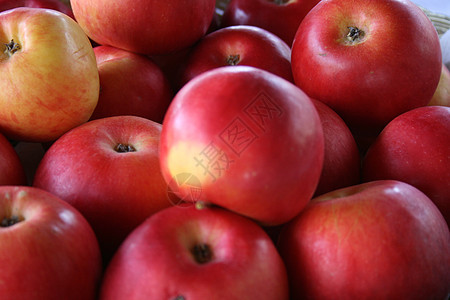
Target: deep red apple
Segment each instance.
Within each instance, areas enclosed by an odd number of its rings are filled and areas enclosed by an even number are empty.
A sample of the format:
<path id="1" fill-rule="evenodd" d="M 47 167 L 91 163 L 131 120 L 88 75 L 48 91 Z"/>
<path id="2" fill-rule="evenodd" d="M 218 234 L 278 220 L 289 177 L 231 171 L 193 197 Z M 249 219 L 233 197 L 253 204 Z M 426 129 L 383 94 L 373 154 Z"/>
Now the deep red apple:
<path id="1" fill-rule="evenodd" d="M 349 128 L 338 114 L 325 104 L 319 101 L 312 99 L 320 118 L 323 130 L 324 140 L 324 159 L 322 172 L 314 197 L 340 188 L 354 185 L 360 183 L 361 179 L 360 177 L 361 159 L 360 153 L 354 138 Z"/>
<path id="2" fill-rule="evenodd" d="M 163 175 L 173 191 L 182 199 L 189 201 L 199 200 L 213 203 L 249 217 L 267 225 L 276 225 L 286 222 L 300 212 L 312 197 L 316 188 L 322 168 L 324 152 L 323 146 L 324 142 L 322 128 L 318 114 L 310 98 L 292 83 L 267 71 L 249 66 L 227 66 L 214 69 L 201 74 L 189 81 L 175 96 L 166 114 L 161 135 L 160 157 Z"/>
<path id="3" fill-rule="evenodd" d="M 15 149 L 8 139 L 6 139 L 0 132 L 0 185 L 26 185 L 27 181 L 25 173 L 25 169 Z"/>
<path id="4" fill-rule="evenodd" d="M 0 191 L 0 294 L 2 299 L 44 299 L 48 300 L 67 299 L 77 300 L 81 299 L 96 300 L 102 272 L 99 246 L 94 233 L 88 223 L 77 210 L 55 196 L 40 189 L 22 186 L 1 186 Z"/>
<path id="5" fill-rule="evenodd" d="M 206 71 L 216 68 L 226 66 L 246 65 L 260 68 L 275 74 L 289 81 L 293 82 L 290 57 L 291 53 L 290 47 L 280 38 L 268 31 L 258 27 L 242 25 L 243 26 L 235 26 L 219 29 L 206 35 L 198 43 L 194 45 L 185 63 L 181 76 L 181 86 L 196 76 Z"/>
<path id="6" fill-rule="evenodd" d="M 409 0 L 357 0 L 353 1 L 341 0 L 326 0 L 318 3 L 303 20 L 298 29 L 292 48 L 292 65 L 295 82 L 308 95 L 327 104 L 342 117 L 351 129 L 361 135 L 376 135 L 391 120 L 402 113 L 429 103 L 438 84 L 442 65 L 442 58 L 439 38 L 435 28 L 423 11 Z"/>
<path id="7" fill-rule="evenodd" d="M 196 209 L 192 204 L 190 207 L 170 207 L 150 217 L 131 233 L 121 246 L 106 270 L 100 296 L 100 300 L 167 299 L 268 299 L 279 300 L 288 299 L 288 287 L 285 267 L 274 245 L 263 229 L 249 219 L 219 208 Z"/>
<path id="8" fill-rule="evenodd" d="M 59 0 L 0 0 L 0 11 L 3 11 L 19 7 L 45 8 L 59 11 L 73 18 L 74 16 L 71 7 L 65 3 Z"/>
<path id="9" fill-rule="evenodd" d="M 106 117 L 122 115 L 133 115 L 143 117 L 162 124 L 164 115 L 173 97 L 173 93 L 169 82 L 162 70 L 148 57 L 109 46 L 98 46 L 94 48 L 100 79 L 100 93 L 98 103 L 91 117 L 91 120 Z"/>
<path id="10" fill-rule="evenodd" d="M 221 22 L 221 26 L 226 27 L 234 25 L 251 25 L 266 29 L 279 37 L 291 46 L 297 30 L 301 22 L 306 15 L 320 0 L 231 0 L 225 10 Z"/>
<path id="11" fill-rule="evenodd" d="M 446 299 L 450 293 L 450 234 L 446 223 L 440 212 L 429 198 L 413 186 L 397 181 L 376 181 L 334 191 L 313 199 L 302 213 L 284 227 L 279 237 L 279 250 L 287 267 L 292 299 Z"/>
<path id="12" fill-rule="evenodd" d="M 129 0 L 115 1 L 113 5 L 110 0 L 71 0 L 72 8 L 77 21 L 91 39 L 101 45 L 108 45 L 134 52 L 151 55 L 169 53 L 186 48 L 193 44 L 206 33 L 212 21 L 215 10 L 215 0 L 209 0 L 169 0 L 165 1 L 153 0 Z"/>
<path id="13" fill-rule="evenodd" d="M 98 237 L 103 255 L 108 259 L 127 235 L 146 218 L 154 212 L 171 205 L 167 197 L 167 187 L 160 170 L 158 149 L 161 128 L 160 124 L 144 118 L 133 116 L 117 116 L 90 121 L 70 131 L 52 144 L 43 157 L 36 171 L 33 185 L 48 191 L 58 196 L 79 210 L 90 223 Z"/>
<path id="14" fill-rule="evenodd" d="M 438 106 L 425 106 L 402 114 L 388 124 L 370 147 L 363 161 L 363 180 L 368 181 L 379 179 L 393 179 L 407 182 L 424 192 L 437 206 L 450 225 L 450 107 Z"/>

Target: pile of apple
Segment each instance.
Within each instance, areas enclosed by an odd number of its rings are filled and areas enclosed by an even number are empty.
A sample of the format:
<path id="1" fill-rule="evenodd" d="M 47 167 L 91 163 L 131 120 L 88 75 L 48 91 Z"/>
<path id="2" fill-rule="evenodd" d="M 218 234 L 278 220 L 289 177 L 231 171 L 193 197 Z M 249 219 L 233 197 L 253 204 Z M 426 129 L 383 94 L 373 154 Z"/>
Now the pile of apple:
<path id="1" fill-rule="evenodd" d="M 439 37 L 429 18 L 409 0 L 336 0 L 282 1 L 242 0 L 221 1 L 91 0 L 0 0 L 0 36 L 2 42 L 0 88 L 0 299 L 173 299 L 449 299 L 450 291 L 450 75 L 442 60 Z M 23 152 L 23 145 L 38 145 L 40 153 Z"/>

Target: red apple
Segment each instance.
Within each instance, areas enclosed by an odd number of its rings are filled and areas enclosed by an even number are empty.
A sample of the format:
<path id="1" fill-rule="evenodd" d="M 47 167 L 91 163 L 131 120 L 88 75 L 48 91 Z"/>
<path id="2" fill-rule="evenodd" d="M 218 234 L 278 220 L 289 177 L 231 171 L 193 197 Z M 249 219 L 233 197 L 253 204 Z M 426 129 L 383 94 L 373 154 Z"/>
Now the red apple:
<path id="1" fill-rule="evenodd" d="M 38 8 L 20 7 L 0 13 L 0 37 L 4 43 L 4 50 L 1 54 L 0 91 L 0 132 L 10 139 L 21 141 L 43 142 L 55 140 L 64 133 L 89 119 L 98 101 L 99 85 L 99 77 L 94 53 L 89 40 L 81 28 L 73 19 L 62 13 L 54 10 Z"/>
<path id="2" fill-rule="evenodd" d="M 334 191 L 313 199 L 302 213 L 284 227 L 280 235 L 279 250 L 286 264 L 293 299 L 446 299 L 450 293 L 450 234 L 446 223 L 439 211 L 429 198 L 413 186 L 397 181 L 375 181 Z"/>
<path id="3" fill-rule="evenodd" d="M 65 14 L 74 19 L 74 16 L 70 6 L 62 1 L 58 0 L 0 0 L 0 11 L 3 11 L 19 7 L 43 8 L 56 10 Z"/>
<path id="4" fill-rule="evenodd" d="M 180 198 L 189 201 L 205 201 L 224 207 L 253 219 L 265 225 L 276 225 L 286 222 L 300 212 L 311 198 L 316 188 L 322 168 L 324 151 L 323 146 L 323 133 L 318 114 L 309 97 L 293 84 L 282 78 L 267 71 L 249 66 L 227 66 L 214 69 L 199 75 L 184 85 L 174 98 L 165 116 L 161 135 L 160 158 L 163 175 L 171 188 Z"/>
<path id="5" fill-rule="evenodd" d="M 216 68 L 226 66 L 246 65 L 260 68 L 275 74 L 289 81 L 293 82 L 290 58 L 291 52 L 290 48 L 285 42 L 275 35 L 268 31 L 258 27 L 242 25 L 243 26 L 233 26 L 220 29 L 208 34 L 204 37 L 194 46 L 188 56 L 181 74 L 181 85 L 183 85 L 196 76 L 206 71 Z"/>
<path id="6" fill-rule="evenodd" d="M 167 187 L 160 170 L 158 149 L 161 128 L 160 124 L 147 119 L 135 116 L 117 116 L 90 121 L 68 132 L 52 144 L 43 157 L 36 171 L 33 186 L 38 187 L 51 192 L 75 207 L 83 214 L 90 223 L 97 235 L 103 255 L 107 261 L 118 246 L 129 233 L 147 217 L 157 211 L 170 205 L 167 195 Z"/>
<path id="7" fill-rule="evenodd" d="M 193 44 L 206 33 L 213 19 L 215 4 L 215 0 L 179 1 L 170 0 L 166 1 L 150 0 L 128 0 L 116 1 L 112 5 L 110 0 L 71 0 L 72 8 L 76 19 L 91 39 L 101 45 L 108 45 L 134 52 L 151 55 L 168 53 L 180 50 Z"/>
<path id="8" fill-rule="evenodd" d="M 388 124 L 368 150 L 363 162 L 363 181 L 369 181 L 379 179 L 393 179 L 403 181 L 412 185 L 424 192 L 437 206 L 450 225 L 450 107 L 438 106 L 425 106 L 402 114 Z"/>
<path id="9" fill-rule="evenodd" d="M 25 173 L 25 169 L 15 149 L 8 139 L 6 139 L 0 132 L 0 185 L 26 185 L 27 181 Z"/>
<path id="10" fill-rule="evenodd" d="M 297 30 L 301 22 L 306 15 L 320 0 L 231 0 L 225 10 L 221 22 L 221 27 L 226 27 L 234 25 L 251 25 L 266 29 L 279 37 L 290 46 L 291 46 Z"/>
<path id="11" fill-rule="evenodd" d="M 148 55 L 161 69 L 166 76 L 169 81 L 171 87 L 174 94 L 179 90 L 181 86 L 180 81 L 180 76 L 186 62 L 188 56 L 193 47 L 197 44 L 195 43 L 190 46 L 174 52 L 160 54 L 158 55 Z M 221 15 L 219 6 L 216 0 L 216 6 L 214 15 L 211 23 L 205 35 L 210 33 L 220 28 L 220 19 Z"/>
<path id="12" fill-rule="evenodd" d="M 360 183 L 360 177 L 361 157 L 355 140 L 350 130 L 340 116 L 324 103 L 313 99 L 313 102 L 320 118 L 323 130 L 324 140 L 324 159 L 322 172 L 314 197 L 340 188 L 354 185 Z"/>
<path id="13" fill-rule="evenodd" d="M 340 115 L 351 129 L 359 134 L 376 135 L 387 123 L 400 114 L 414 108 L 427 105 L 431 99 L 438 84 L 442 65 L 442 58 L 439 38 L 435 28 L 423 11 L 409 0 L 357 0 L 353 1 L 341 0 L 325 0 L 316 5 L 303 20 L 298 29 L 292 48 L 292 66 L 295 83 L 308 95 L 327 104 Z"/>
<path id="14" fill-rule="evenodd" d="M 151 60 L 148 57 L 113 47 L 107 46 L 98 46 L 94 48 L 100 79 L 100 93 L 98 103 L 91 117 L 91 120 L 106 117 L 122 115 L 133 115 L 143 117 L 159 123 L 161 122 L 173 96 L 170 84 L 162 70 Z"/>
<path id="15" fill-rule="evenodd" d="M 428 105 L 438 105 L 450 107 L 450 71 L 446 66 L 445 64 L 442 64 L 442 68 L 441 75 L 438 85 L 432 98 Z"/>
<path id="16" fill-rule="evenodd" d="M 131 233 L 121 246 L 106 270 L 99 299 L 103 300 L 112 299 L 116 300 L 149 299 L 269 299 L 279 300 L 288 299 L 288 285 L 285 267 L 274 245 L 263 229 L 249 219 L 219 208 L 211 208 L 197 209 L 193 205 L 184 208 L 173 206 L 150 217 Z"/>
<path id="17" fill-rule="evenodd" d="M 96 299 L 101 277 L 101 258 L 98 243 L 92 229 L 80 213 L 71 206 L 50 193 L 33 187 L 17 186 L 1 186 L 0 191 L 0 263 L 1 267 L 0 280 L 0 293 L 2 299 L 68 299 L 78 300 L 83 299 Z"/>

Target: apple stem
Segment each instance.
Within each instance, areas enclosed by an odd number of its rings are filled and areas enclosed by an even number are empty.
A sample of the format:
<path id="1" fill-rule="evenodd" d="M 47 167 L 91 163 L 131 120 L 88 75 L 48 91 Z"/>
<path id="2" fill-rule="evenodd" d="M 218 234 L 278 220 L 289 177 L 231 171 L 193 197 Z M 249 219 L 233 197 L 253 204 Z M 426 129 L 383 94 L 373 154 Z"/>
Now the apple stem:
<path id="1" fill-rule="evenodd" d="M 237 65 L 240 61 L 240 55 L 238 54 L 234 55 L 232 55 L 228 56 L 227 60 L 226 61 L 228 65 L 233 66 Z"/>
<path id="2" fill-rule="evenodd" d="M 10 42 L 5 44 L 6 48 L 5 52 L 11 56 L 12 55 L 17 51 L 21 49 L 21 46 L 12 39 L 11 40 Z"/>
<path id="3" fill-rule="evenodd" d="M 125 145 L 120 143 L 116 145 L 114 149 L 116 152 L 121 153 L 136 152 L 136 149 L 131 145 Z"/>
<path id="4" fill-rule="evenodd" d="M 9 227 L 14 225 L 20 222 L 21 222 L 21 218 L 20 218 L 17 216 L 13 216 L 11 217 L 7 217 L 3 218 L 2 223 L 1 221 L 0 227 Z"/>
<path id="5" fill-rule="evenodd" d="M 191 251 L 193 255 L 196 262 L 202 264 L 210 262 L 212 259 L 213 254 L 211 249 L 209 245 L 207 244 L 196 244 Z"/>
<path id="6" fill-rule="evenodd" d="M 365 32 L 358 28 L 356 27 L 350 26 L 346 28 L 348 28 L 348 32 L 346 36 L 346 37 L 348 41 L 353 43 L 356 42 L 360 42 L 363 37 L 364 37 L 365 33 Z"/>

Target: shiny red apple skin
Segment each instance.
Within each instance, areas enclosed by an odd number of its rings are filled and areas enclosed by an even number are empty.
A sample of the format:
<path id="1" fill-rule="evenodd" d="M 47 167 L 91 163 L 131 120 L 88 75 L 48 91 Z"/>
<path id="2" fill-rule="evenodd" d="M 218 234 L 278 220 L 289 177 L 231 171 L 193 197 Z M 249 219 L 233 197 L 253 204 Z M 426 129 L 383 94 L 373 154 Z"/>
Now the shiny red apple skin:
<path id="1" fill-rule="evenodd" d="M 98 238 L 103 256 L 108 260 L 126 236 L 148 216 L 161 209 L 171 205 L 167 197 L 167 187 L 160 170 L 158 152 L 161 124 L 136 116 L 117 116 L 90 121 L 72 130 L 54 142 L 46 152 L 39 164 L 35 174 L 33 185 L 53 193 L 76 208 L 87 218 Z M 115 149 L 120 144 L 126 148 L 122 151 Z M 136 151 L 130 151 L 125 146 L 131 146 Z"/>
<path id="2" fill-rule="evenodd" d="M 231 0 L 224 12 L 221 22 L 221 27 L 226 27 L 236 25 L 253 25 L 267 30 L 273 33 L 282 39 L 286 43 L 291 46 L 297 30 L 301 22 L 306 15 L 320 0 L 235 0 Z"/>
<path id="3" fill-rule="evenodd" d="M 341 0 L 325 0 L 316 5 L 304 19 L 300 25 L 293 43 L 291 61 L 295 83 L 308 95 L 327 104 L 341 116 L 351 129 L 359 135 L 374 136 L 390 121 L 401 113 L 428 104 L 438 84 L 441 72 L 442 58 L 439 38 L 435 28 L 423 11 L 409 0 L 382 0 L 378 1 L 362 0 L 353 1 Z M 357 29 L 349 33 L 352 27 Z"/>
<path id="4" fill-rule="evenodd" d="M 7 139 L 0 132 L 0 185 L 27 185 L 27 180 L 24 167 L 17 152 L 9 140 Z"/>
<path id="5" fill-rule="evenodd" d="M 388 124 L 370 147 L 364 159 L 362 173 L 364 182 L 379 179 L 393 179 L 403 181 L 412 185 L 424 192 L 437 206 L 450 225 L 450 107 L 438 106 L 425 106 L 405 113 L 397 117 Z"/>
<path id="6" fill-rule="evenodd" d="M 442 68 L 441 75 L 438 85 L 434 94 L 431 100 L 428 104 L 429 105 L 438 105 L 450 107 L 450 71 L 446 66 L 445 64 L 442 64 Z"/>
<path id="7" fill-rule="evenodd" d="M 97 105 L 99 89 L 99 77 L 94 53 L 88 38 L 79 25 L 71 18 L 61 12 L 49 9 L 21 7 L 0 13 L 0 40 L 11 45 L 12 51 L 1 52 L 0 93 L 0 130 L 6 137 L 17 141 L 38 142 L 48 142 L 56 139 L 69 130 L 87 121 Z"/>
<path id="8" fill-rule="evenodd" d="M 320 118 L 324 137 L 324 158 L 323 167 L 320 179 L 314 195 L 316 197 L 322 194 L 338 189 L 354 185 L 361 182 L 361 156 L 355 140 L 350 130 L 340 116 L 324 103 L 316 100 L 312 99 Z"/>
<path id="9" fill-rule="evenodd" d="M 168 107 L 173 97 L 173 93 L 169 82 L 162 70 L 148 57 L 110 46 L 98 46 L 94 48 L 100 79 L 100 91 L 98 103 L 90 119 L 97 119 L 107 117 L 123 115 L 132 115 L 146 118 L 156 122 L 161 123 Z"/>
<path id="10" fill-rule="evenodd" d="M 215 4 L 215 0 L 176 0 L 165 1 L 151 0 L 130 0 L 118 1 L 111 5 L 111 0 L 72 0 L 71 5 L 76 19 L 90 38 L 100 45 L 107 45 L 138 53 L 150 55 L 163 54 L 178 51 L 192 45 L 206 33 L 213 19 Z"/>
<path id="11" fill-rule="evenodd" d="M 324 152 L 324 139 L 319 117 L 315 108 L 309 97 L 294 85 L 280 77 L 264 70 L 248 66 L 227 66 L 208 71 L 192 79 L 175 96 L 166 114 L 161 135 L 160 154 L 162 172 L 169 185 L 182 200 L 193 201 L 200 200 L 218 205 L 251 218 L 265 225 L 277 225 L 285 222 L 296 215 L 304 207 L 314 194 L 322 168 Z M 180 182 L 182 175 L 186 178 Z"/>
<path id="12" fill-rule="evenodd" d="M 232 26 L 214 31 L 205 36 L 197 43 L 193 46 L 185 63 L 181 76 L 181 85 L 183 85 L 196 76 L 206 71 L 219 67 L 240 65 L 257 67 L 275 74 L 293 83 L 290 57 L 291 53 L 290 47 L 278 37 L 270 32 L 255 26 L 242 25 L 240 26 Z"/>
<path id="13" fill-rule="evenodd" d="M 99 299 L 103 300 L 140 299 L 269 299 L 279 300 L 288 299 L 288 286 L 285 266 L 269 236 L 253 221 L 223 209 L 215 207 L 199 209 L 192 205 L 188 207 L 174 206 L 163 210 L 150 217 L 131 233 L 121 246 L 106 270 Z M 202 263 L 197 260 L 193 248 L 205 245 L 212 251 L 211 259 Z"/>
<path id="14" fill-rule="evenodd" d="M 190 46 L 174 52 L 159 54 L 161 55 L 148 55 L 161 69 L 166 76 L 169 81 L 171 87 L 174 94 L 182 87 L 181 80 L 181 72 L 182 72 L 188 56 L 192 49 L 197 43 L 195 43 Z M 205 35 L 206 35 L 220 28 L 219 21 L 220 23 L 220 16 L 218 12 L 216 6 L 216 12 L 210 25 Z"/>
<path id="15" fill-rule="evenodd" d="M 403 182 L 387 180 L 371 182 L 334 191 L 313 199 L 301 214 L 283 228 L 279 240 L 279 250 L 286 264 L 291 285 L 291 297 L 298 299 L 335 299 L 338 294 L 340 299 L 446 299 L 450 292 L 450 233 L 443 217 L 431 200 L 419 190 Z"/>
<path id="16" fill-rule="evenodd" d="M 102 274 L 100 249 L 94 233 L 85 218 L 74 208 L 55 196 L 45 191 L 31 187 L 21 186 L 1 186 L 0 191 L 0 221 L 4 222 L 5 218 L 18 217 L 20 222 L 8 227 L 0 226 L 0 262 L 2 271 L 0 275 L 0 292 L 2 299 L 31 299 L 46 300 L 69 299 L 77 300 L 81 299 L 92 300 L 96 299 Z"/>
<path id="17" fill-rule="evenodd" d="M 0 11 L 3 11 L 19 7 L 25 7 L 40 8 L 53 9 L 61 12 L 73 18 L 74 16 L 70 6 L 63 2 L 59 0 L 0 0 Z"/>

